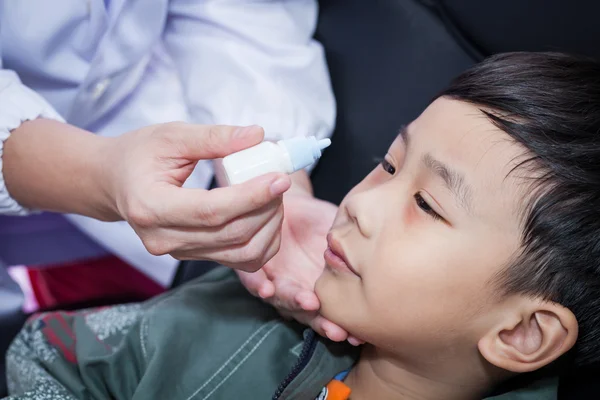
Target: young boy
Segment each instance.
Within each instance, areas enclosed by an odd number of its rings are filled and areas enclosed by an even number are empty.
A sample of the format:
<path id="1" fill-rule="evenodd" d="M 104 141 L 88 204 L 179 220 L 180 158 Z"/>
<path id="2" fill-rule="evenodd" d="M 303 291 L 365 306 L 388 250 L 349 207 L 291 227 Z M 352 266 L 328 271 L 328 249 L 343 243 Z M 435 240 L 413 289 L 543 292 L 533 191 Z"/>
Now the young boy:
<path id="1" fill-rule="evenodd" d="M 482 399 L 516 376 L 563 362 L 569 365 L 585 365 L 600 359 L 600 217 L 600 63 L 560 54 L 516 53 L 492 57 L 461 75 L 393 142 L 383 162 L 345 197 L 328 238 L 325 268 L 315 287 L 325 317 L 367 343 L 359 349 L 328 341 L 294 323 L 282 322 L 273 308 L 248 295 L 231 271 L 222 268 L 148 303 L 72 313 L 50 313 L 33 317 L 13 344 L 8 354 L 9 386 L 18 399 L 309 399 L 470 399 Z M 500 395 L 497 399 L 555 399 L 553 380 L 537 386 Z"/>

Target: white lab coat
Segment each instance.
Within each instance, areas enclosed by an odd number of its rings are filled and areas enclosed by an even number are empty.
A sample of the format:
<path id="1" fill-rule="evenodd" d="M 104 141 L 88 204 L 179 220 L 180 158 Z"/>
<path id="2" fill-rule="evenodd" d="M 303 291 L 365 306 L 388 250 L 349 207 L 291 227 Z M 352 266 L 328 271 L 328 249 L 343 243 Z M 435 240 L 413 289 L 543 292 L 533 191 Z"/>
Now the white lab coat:
<path id="1" fill-rule="evenodd" d="M 146 125 L 176 120 L 207 124 L 262 125 L 270 139 L 303 135 L 330 136 L 334 125 L 335 107 L 323 50 L 313 37 L 317 16 L 317 1 L 306 0 L 29 0 L 1 0 L 0 8 L 0 143 L 16 123 L 39 116 L 63 118 L 70 123 L 105 136 L 114 136 Z M 106 223 L 79 216 L 68 216 L 78 227 L 114 253 L 163 284 L 168 283 L 178 262 L 169 256 L 155 257 L 147 253 L 140 240 L 126 223 Z M 209 161 L 200 163 L 185 186 L 207 187 L 214 174 Z M 0 213 L 24 213 L 5 191 L 0 177 Z"/>

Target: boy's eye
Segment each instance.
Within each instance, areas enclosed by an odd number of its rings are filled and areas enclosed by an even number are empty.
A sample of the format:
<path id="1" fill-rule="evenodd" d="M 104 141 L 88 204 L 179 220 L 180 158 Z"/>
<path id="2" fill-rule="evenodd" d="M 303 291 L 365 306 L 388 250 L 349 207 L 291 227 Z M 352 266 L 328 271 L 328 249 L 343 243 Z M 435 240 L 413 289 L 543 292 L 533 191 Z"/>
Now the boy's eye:
<path id="1" fill-rule="evenodd" d="M 414 196 L 417 206 L 436 220 L 442 220 L 442 217 L 432 209 L 422 196 L 420 193 L 416 193 Z"/>
<path id="2" fill-rule="evenodd" d="M 396 171 L 395 167 L 390 164 L 387 160 L 384 159 L 381 161 L 381 165 L 384 170 L 391 175 L 394 175 Z"/>

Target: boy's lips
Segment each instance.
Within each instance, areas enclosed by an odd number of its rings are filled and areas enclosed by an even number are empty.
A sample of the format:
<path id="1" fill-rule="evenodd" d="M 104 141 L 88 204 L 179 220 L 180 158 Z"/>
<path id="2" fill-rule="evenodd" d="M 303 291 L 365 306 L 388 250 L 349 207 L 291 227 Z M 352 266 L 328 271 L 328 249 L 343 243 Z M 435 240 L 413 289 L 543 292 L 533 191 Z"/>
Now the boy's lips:
<path id="1" fill-rule="evenodd" d="M 340 271 L 352 273 L 360 278 L 360 274 L 355 270 L 347 260 L 344 251 L 339 242 L 335 240 L 335 239 L 330 232 L 327 236 L 328 247 L 324 254 L 325 262 L 331 267 Z"/>

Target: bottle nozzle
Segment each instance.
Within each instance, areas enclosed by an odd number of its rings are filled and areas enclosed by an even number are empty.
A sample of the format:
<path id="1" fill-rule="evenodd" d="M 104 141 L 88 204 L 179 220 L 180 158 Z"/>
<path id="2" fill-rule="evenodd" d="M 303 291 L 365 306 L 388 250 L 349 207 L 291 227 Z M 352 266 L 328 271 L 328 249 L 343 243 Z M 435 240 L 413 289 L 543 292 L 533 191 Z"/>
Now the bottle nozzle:
<path id="1" fill-rule="evenodd" d="M 328 138 L 324 138 L 326 139 L 321 139 L 318 141 L 318 145 L 320 149 L 320 150 L 324 150 L 326 148 L 330 146 L 331 142 L 332 141 Z"/>

